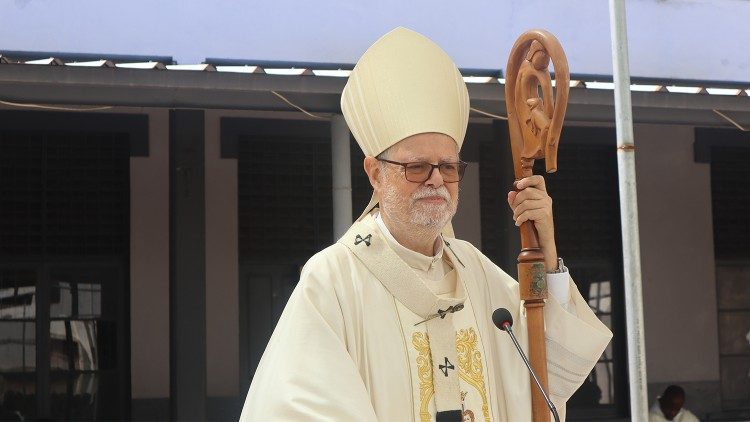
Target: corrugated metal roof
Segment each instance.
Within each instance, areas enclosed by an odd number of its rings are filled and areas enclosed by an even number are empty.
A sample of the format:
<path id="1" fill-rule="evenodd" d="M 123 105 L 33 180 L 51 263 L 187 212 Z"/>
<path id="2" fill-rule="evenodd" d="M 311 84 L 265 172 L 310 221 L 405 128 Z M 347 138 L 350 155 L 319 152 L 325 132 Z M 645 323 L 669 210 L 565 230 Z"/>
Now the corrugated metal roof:
<path id="1" fill-rule="evenodd" d="M 125 63 L 146 62 L 153 61 L 165 64 L 175 64 L 173 58 L 169 56 L 124 55 L 114 54 L 80 53 L 52 52 L 17 51 L 6 50 L 0 51 L 0 55 L 11 58 L 16 62 L 23 63 L 29 61 L 45 59 L 52 57 L 57 58 L 65 63 L 74 62 L 92 62 L 102 60 L 110 61 L 113 63 Z"/>
<path id="2" fill-rule="evenodd" d="M 6 51 L 0 53 L 0 64 L 9 65 L 17 64 L 28 65 L 69 66 L 104 68 L 119 68 L 153 70 L 218 72 L 279 75 L 286 76 L 347 77 L 353 68 L 353 64 L 331 63 L 289 62 L 208 58 L 202 63 L 192 64 L 177 64 L 168 56 L 97 55 L 93 54 L 32 52 Z M 631 91 L 734 96 L 750 96 L 750 83 L 723 81 L 659 80 L 647 78 L 632 78 Z M 612 76 L 602 75 L 575 75 L 571 76 L 570 87 L 576 88 L 613 90 Z M 501 70 L 473 69 L 461 69 L 465 82 L 471 84 L 504 84 Z"/>
<path id="3" fill-rule="evenodd" d="M 282 111 L 299 110 L 317 114 L 340 113 L 340 95 L 353 65 L 334 63 L 298 63 L 243 60 L 206 59 L 203 63 L 177 64 L 169 57 L 92 55 L 0 51 L 0 105 L 17 107 L 82 106 L 108 107 L 119 106 Z M 633 120 L 638 123 L 685 124 L 696 126 L 725 126 L 729 123 L 743 130 L 750 125 L 750 83 L 725 81 L 661 80 L 650 78 L 632 78 Z M 566 116 L 566 121 L 601 122 L 613 123 L 615 115 L 612 77 L 605 75 L 574 75 L 570 83 L 571 89 Z M 498 70 L 462 69 L 469 91 L 473 112 L 488 118 L 502 118 L 506 110 L 502 72 Z"/>

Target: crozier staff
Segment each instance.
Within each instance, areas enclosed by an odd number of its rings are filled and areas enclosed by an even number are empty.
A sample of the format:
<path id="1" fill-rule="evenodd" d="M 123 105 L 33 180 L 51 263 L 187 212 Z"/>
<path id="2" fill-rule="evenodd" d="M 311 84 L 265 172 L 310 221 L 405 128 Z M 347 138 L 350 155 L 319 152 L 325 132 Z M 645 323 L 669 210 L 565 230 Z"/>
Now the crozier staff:
<path id="1" fill-rule="evenodd" d="M 308 261 L 257 368 L 240 420 L 435 421 L 468 418 L 487 421 L 528 421 L 531 417 L 529 376 L 508 339 L 492 325 L 491 313 L 501 306 L 512 311 L 520 343 L 526 348 L 525 323 L 517 283 L 469 243 L 452 237 L 450 222 L 458 206 L 459 183 L 467 166 L 458 157 L 468 124 L 469 96 L 460 73 L 446 53 L 426 37 L 405 28 L 397 28 L 376 41 L 362 56 L 353 71 L 342 94 L 341 107 L 349 127 L 366 156 L 363 167 L 375 192 L 365 211 L 343 237 Z M 591 371 L 612 335 L 595 316 L 556 257 L 551 206 L 541 175 L 519 181 L 519 193 L 510 193 L 508 200 L 517 222 L 534 221 L 545 252 L 551 294 L 545 310 L 550 395 L 564 418 L 564 404 Z"/>

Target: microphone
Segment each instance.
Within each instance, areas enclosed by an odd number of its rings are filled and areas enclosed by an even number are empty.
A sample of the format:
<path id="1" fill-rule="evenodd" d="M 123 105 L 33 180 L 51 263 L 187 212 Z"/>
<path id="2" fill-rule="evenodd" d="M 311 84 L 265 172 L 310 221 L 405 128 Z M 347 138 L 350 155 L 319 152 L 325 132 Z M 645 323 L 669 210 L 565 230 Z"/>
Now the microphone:
<path id="1" fill-rule="evenodd" d="M 521 348 L 512 330 L 513 319 L 511 314 L 506 308 L 498 308 L 493 312 L 492 317 L 493 322 L 497 328 L 507 332 L 511 338 L 517 350 L 524 362 L 530 374 L 534 380 L 539 390 L 542 394 L 550 411 L 551 411 L 556 422 L 560 421 L 556 408 L 541 385 L 525 354 Z"/>

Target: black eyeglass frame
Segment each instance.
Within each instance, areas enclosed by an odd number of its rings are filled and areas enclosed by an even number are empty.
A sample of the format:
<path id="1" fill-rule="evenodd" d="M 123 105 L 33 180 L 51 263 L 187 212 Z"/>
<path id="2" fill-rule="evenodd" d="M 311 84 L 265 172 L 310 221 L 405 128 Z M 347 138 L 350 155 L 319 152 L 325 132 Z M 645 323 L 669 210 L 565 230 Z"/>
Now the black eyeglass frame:
<path id="1" fill-rule="evenodd" d="M 465 170 L 469 163 L 463 161 L 453 162 L 446 162 L 435 164 L 423 161 L 407 162 L 406 163 L 394 161 L 376 157 L 377 160 L 388 163 L 402 166 L 404 169 L 404 175 L 407 181 L 415 183 L 423 183 L 430 179 L 433 172 L 436 168 L 440 171 L 440 167 L 444 165 L 458 165 L 458 180 L 452 181 L 445 180 L 444 172 L 439 172 L 444 179 L 444 183 L 457 183 L 461 181 L 465 173 Z M 422 164 L 432 166 L 425 179 L 418 181 L 409 179 L 409 173 L 407 170 L 407 166 L 411 164 Z"/>

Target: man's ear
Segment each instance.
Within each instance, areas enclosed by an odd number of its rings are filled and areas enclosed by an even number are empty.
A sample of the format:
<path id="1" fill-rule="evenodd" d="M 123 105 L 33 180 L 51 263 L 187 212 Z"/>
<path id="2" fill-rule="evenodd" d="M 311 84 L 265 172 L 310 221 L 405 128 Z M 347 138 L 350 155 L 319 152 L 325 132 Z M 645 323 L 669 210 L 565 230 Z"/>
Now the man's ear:
<path id="1" fill-rule="evenodd" d="M 381 168 L 380 163 L 375 157 L 371 156 L 366 156 L 363 163 L 363 166 L 368 178 L 371 185 L 376 192 L 379 191 L 381 185 L 379 180 L 381 173 Z"/>

